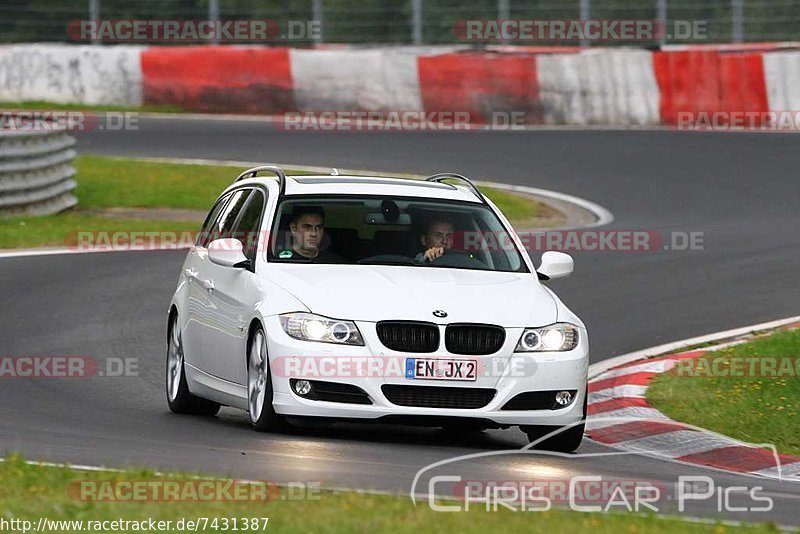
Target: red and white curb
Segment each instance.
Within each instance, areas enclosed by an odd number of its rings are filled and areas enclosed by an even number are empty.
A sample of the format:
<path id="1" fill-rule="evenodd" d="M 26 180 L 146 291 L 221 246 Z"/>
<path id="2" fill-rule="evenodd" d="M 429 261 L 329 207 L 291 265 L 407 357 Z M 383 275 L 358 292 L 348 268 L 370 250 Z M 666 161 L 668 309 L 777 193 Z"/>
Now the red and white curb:
<path id="1" fill-rule="evenodd" d="M 645 400 L 648 384 L 656 375 L 670 370 L 682 359 L 697 357 L 720 346 L 646 359 L 642 358 L 613 367 L 594 376 L 589 383 L 588 410 L 586 433 L 590 439 L 619 449 L 687 464 L 699 465 L 726 471 L 796 482 L 800 482 L 800 457 L 779 454 L 768 444 L 756 444 L 746 443 L 687 424 L 672 420 L 652 406 Z M 784 324 L 784 328 L 799 328 L 800 323 Z"/>

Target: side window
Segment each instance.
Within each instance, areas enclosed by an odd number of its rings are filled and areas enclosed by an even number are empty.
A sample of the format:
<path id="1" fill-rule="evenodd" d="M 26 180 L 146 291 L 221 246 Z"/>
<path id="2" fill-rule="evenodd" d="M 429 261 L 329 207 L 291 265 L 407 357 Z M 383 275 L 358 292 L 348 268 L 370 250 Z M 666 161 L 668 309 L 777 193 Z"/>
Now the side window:
<path id="1" fill-rule="evenodd" d="M 233 236 L 234 227 L 238 216 L 242 208 L 245 204 L 253 189 L 243 189 L 233 192 L 231 199 L 220 214 L 212 229 L 212 233 L 216 234 L 214 239 L 229 238 Z"/>
<path id="2" fill-rule="evenodd" d="M 264 196 L 260 190 L 254 190 L 250 196 L 248 204 L 242 211 L 233 234 L 234 237 L 242 242 L 245 254 L 251 261 L 255 259 L 256 250 L 260 241 L 259 231 L 265 204 Z"/>
<path id="3" fill-rule="evenodd" d="M 211 235 L 212 228 L 216 221 L 220 213 L 229 201 L 232 194 L 228 194 L 218 200 L 212 208 L 204 222 L 200 233 L 198 236 L 196 243 L 197 246 L 207 247 L 208 243 L 212 240 Z"/>

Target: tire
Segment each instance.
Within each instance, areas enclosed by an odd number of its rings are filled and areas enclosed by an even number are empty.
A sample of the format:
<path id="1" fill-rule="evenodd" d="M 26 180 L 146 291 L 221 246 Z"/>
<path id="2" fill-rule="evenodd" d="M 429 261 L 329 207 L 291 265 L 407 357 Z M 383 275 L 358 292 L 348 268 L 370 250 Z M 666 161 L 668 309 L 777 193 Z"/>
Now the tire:
<path id="1" fill-rule="evenodd" d="M 584 395 L 583 410 L 583 419 L 580 424 L 570 427 L 548 426 L 521 426 L 520 429 L 528 435 L 529 442 L 533 443 L 535 441 L 546 435 L 559 429 L 563 429 L 561 432 L 535 445 L 534 449 L 566 453 L 573 452 L 578 449 L 582 441 L 585 428 L 585 422 L 587 413 L 588 397 L 588 387 Z"/>
<path id="2" fill-rule="evenodd" d="M 280 432 L 288 429 L 289 425 L 284 417 L 276 413 L 273 406 L 273 392 L 271 375 L 264 331 L 262 327 L 259 325 L 254 328 L 248 344 L 247 355 L 247 375 L 248 409 L 251 424 L 254 429 L 261 432 Z"/>
<path id="3" fill-rule="evenodd" d="M 167 340 L 166 385 L 166 394 L 169 407 L 173 413 L 182 414 L 210 416 L 217 415 L 221 405 L 215 402 L 192 395 L 189 390 L 184 371 L 184 351 L 182 341 L 182 335 L 180 331 L 177 312 L 172 312 L 169 317 Z"/>
<path id="4" fill-rule="evenodd" d="M 533 448 L 540 450 L 568 453 L 575 451 L 581 444 L 585 427 L 585 423 L 580 424 L 563 430 L 554 436 L 536 444 Z M 531 443 L 554 431 L 565 427 L 551 426 L 530 426 L 521 428 L 527 435 Z"/>

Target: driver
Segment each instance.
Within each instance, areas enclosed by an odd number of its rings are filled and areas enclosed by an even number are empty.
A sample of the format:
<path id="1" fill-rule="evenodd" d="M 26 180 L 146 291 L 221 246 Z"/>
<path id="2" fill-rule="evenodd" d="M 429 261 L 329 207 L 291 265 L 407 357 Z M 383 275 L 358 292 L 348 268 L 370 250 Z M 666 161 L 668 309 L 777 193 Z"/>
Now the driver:
<path id="1" fill-rule="evenodd" d="M 446 252 L 452 249 L 454 240 L 454 226 L 452 222 L 446 219 L 440 218 L 429 221 L 426 230 L 420 237 L 420 241 L 425 251 L 419 253 L 413 260 L 418 263 L 430 262 L 442 257 Z"/>
<path id="2" fill-rule="evenodd" d="M 278 257 L 282 259 L 295 259 L 323 263 L 342 263 L 342 258 L 326 249 L 321 249 L 321 245 L 325 235 L 324 212 L 321 206 L 294 206 L 291 216 L 289 228 L 292 236 L 292 248 L 279 252 Z"/>

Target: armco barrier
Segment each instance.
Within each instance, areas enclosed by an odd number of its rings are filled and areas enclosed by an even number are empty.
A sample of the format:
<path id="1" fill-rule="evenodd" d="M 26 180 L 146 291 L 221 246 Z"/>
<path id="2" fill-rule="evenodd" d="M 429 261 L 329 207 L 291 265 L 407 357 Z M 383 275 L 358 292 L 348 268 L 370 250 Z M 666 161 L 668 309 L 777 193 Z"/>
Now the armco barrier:
<path id="1" fill-rule="evenodd" d="M 27 215 L 42 215 L 56 213 L 77 204 L 77 200 L 71 193 L 77 185 L 73 178 L 76 170 L 70 165 L 76 154 L 74 149 L 75 139 L 66 133 L 57 131 L 8 131 L 0 130 L 0 216 Z"/>

